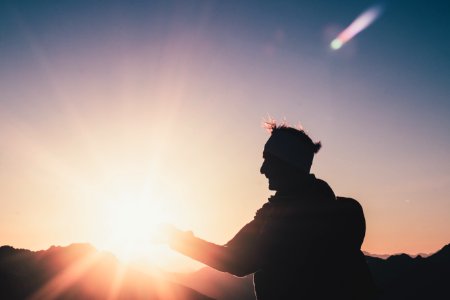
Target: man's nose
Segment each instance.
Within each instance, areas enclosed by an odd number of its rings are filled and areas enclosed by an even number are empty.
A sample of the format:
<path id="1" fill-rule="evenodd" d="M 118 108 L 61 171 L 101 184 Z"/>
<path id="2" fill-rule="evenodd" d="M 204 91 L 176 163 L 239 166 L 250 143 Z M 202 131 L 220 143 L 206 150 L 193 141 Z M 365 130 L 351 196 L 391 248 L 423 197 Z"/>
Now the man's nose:
<path id="1" fill-rule="evenodd" d="M 261 166 L 260 171 L 261 174 L 265 174 L 266 168 L 266 166 L 267 168 L 266 163 L 267 165 L 266 160 L 264 160 Z"/>

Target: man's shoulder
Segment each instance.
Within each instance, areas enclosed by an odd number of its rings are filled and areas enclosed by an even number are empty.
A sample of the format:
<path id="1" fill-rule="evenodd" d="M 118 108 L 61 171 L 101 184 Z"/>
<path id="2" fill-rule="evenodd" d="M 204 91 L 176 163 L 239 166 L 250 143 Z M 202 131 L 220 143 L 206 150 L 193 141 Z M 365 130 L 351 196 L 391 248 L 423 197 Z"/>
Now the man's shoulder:
<path id="1" fill-rule="evenodd" d="M 358 201 L 353 198 L 338 196 L 337 199 L 337 203 L 345 209 L 352 213 L 363 213 L 363 209 L 361 205 Z"/>
<path id="2" fill-rule="evenodd" d="M 337 199 L 336 198 L 336 196 L 334 192 L 330 186 L 327 182 L 319 178 L 314 177 L 314 186 L 313 190 L 315 195 L 319 200 L 323 200 L 328 201 Z"/>

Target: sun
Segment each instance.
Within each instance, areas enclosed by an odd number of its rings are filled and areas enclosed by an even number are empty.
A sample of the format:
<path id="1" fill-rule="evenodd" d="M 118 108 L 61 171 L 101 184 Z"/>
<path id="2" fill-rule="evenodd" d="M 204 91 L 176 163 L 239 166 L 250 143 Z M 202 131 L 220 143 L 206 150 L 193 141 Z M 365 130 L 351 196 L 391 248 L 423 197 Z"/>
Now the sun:
<path id="1" fill-rule="evenodd" d="M 100 229 L 98 240 L 100 247 L 112 252 L 125 262 L 147 255 L 151 245 L 155 246 L 155 237 L 158 233 L 158 229 L 160 224 L 169 222 L 168 208 L 164 206 L 164 201 L 150 197 L 141 197 L 143 196 L 129 191 L 112 195 L 104 196 L 99 214 Z"/>

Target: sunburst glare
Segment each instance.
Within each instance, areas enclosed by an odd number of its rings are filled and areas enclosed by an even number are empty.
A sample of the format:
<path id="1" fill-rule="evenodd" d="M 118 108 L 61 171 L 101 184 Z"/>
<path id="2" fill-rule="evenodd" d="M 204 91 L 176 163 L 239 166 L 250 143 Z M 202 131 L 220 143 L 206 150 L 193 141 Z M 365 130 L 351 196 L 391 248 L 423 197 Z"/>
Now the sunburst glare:
<path id="1" fill-rule="evenodd" d="M 355 36 L 368 27 L 381 15 L 382 11 L 382 6 L 373 6 L 360 15 L 344 30 L 330 43 L 330 47 L 334 50 L 338 50 L 345 44 L 355 37 Z"/>

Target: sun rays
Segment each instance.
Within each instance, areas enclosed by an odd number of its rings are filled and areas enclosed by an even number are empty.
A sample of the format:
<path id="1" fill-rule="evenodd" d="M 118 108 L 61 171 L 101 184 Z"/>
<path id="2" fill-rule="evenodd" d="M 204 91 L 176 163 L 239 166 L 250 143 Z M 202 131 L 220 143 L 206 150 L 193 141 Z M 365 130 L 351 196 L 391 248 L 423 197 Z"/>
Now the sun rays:
<path id="1" fill-rule="evenodd" d="M 183 103 L 191 70 L 190 51 L 178 51 L 173 44 L 179 42 L 169 35 L 165 40 L 164 51 L 155 74 L 139 78 L 143 86 L 135 85 L 136 74 L 148 75 L 146 68 L 136 68 L 134 58 L 125 38 L 118 42 L 122 49 L 106 50 L 99 61 L 89 61 L 87 75 L 82 65 L 90 59 L 71 54 L 55 55 L 33 30 L 18 11 L 14 18 L 35 64 L 23 74 L 34 77 L 33 86 L 23 93 L 32 100 L 28 106 L 17 100 L 11 109 L 0 104 L 0 135 L 9 138 L 4 156 L 11 168 L 20 169 L 26 176 L 17 176 L 15 186 L 27 185 L 27 189 L 16 192 L 16 202 L 19 194 L 23 202 L 29 204 L 21 207 L 18 213 L 25 214 L 34 207 L 34 218 L 40 222 L 35 229 L 36 235 L 49 236 L 48 228 L 56 232 L 47 244 L 59 244 L 68 242 L 87 241 L 118 254 L 121 258 L 130 259 L 140 249 L 148 249 L 150 234 L 158 223 L 177 215 L 168 213 L 167 206 L 173 206 L 177 191 L 170 191 L 171 187 L 161 179 L 167 172 L 162 162 L 167 158 L 167 148 L 171 146 L 180 107 Z M 106 74 L 105 69 L 111 52 L 122 58 L 110 67 L 114 71 Z M 60 227 L 54 224 L 57 219 L 62 221 Z M 193 48 L 195 43 L 185 40 Z M 88 78 L 96 78 L 91 83 Z"/>
<path id="2" fill-rule="evenodd" d="M 95 253 L 83 257 L 72 263 L 69 267 L 60 271 L 61 272 L 44 285 L 36 292 L 30 297 L 30 300 L 47 300 L 56 299 L 79 280 L 88 270 L 94 263 L 96 263 L 99 257 L 99 253 Z"/>
<path id="3" fill-rule="evenodd" d="M 85 245 L 80 244 L 67 247 L 54 247 L 41 254 L 37 263 L 47 267 L 43 270 L 48 274 L 41 274 L 45 278 L 51 276 L 27 299 L 34 300 L 71 299 L 105 299 L 109 300 L 122 299 L 184 299 L 188 290 L 169 281 L 162 272 L 143 273 L 119 261 L 113 256 L 106 252 L 100 252 Z"/>

